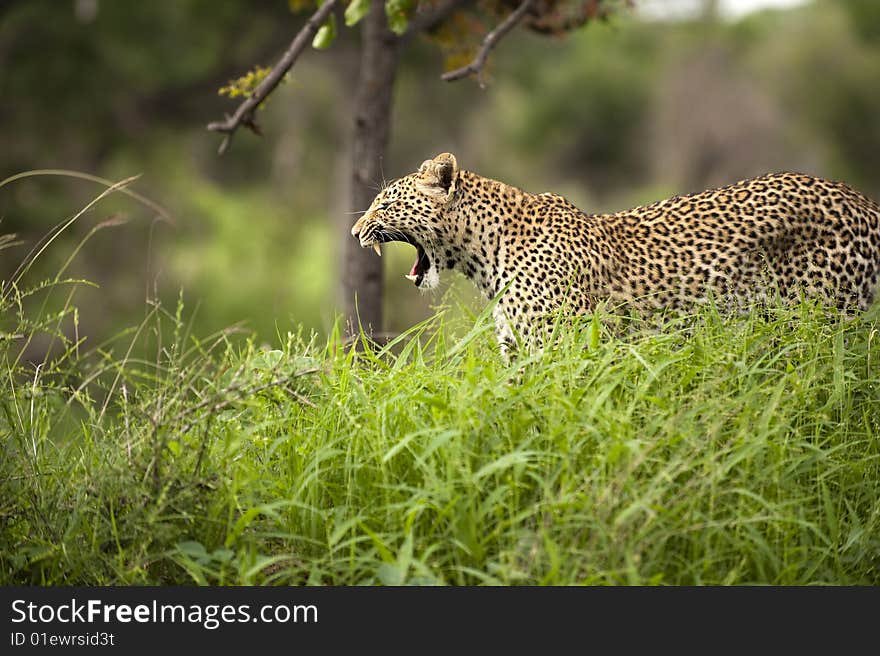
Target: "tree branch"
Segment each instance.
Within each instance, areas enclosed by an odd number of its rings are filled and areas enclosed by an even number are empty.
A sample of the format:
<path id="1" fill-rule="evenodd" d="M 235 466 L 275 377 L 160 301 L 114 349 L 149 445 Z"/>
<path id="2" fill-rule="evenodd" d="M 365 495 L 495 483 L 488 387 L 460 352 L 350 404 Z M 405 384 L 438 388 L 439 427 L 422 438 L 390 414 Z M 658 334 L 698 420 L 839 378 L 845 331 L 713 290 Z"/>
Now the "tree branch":
<path id="1" fill-rule="evenodd" d="M 221 155 L 227 150 L 232 137 L 237 129 L 243 125 L 260 135 L 259 129 L 254 120 L 254 112 L 275 89 L 336 6 L 339 0 L 326 0 L 300 30 L 294 38 L 287 50 L 265 78 L 247 99 L 242 102 L 232 116 L 227 115 L 224 121 L 213 122 L 207 125 L 207 130 L 224 133 L 225 136 L 217 153 Z"/>
<path id="2" fill-rule="evenodd" d="M 553 11 L 537 17 L 528 24 L 528 29 L 536 33 L 544 35 L 556 35 L 577 29 L 594 19 L 604 20 L 607 16 L 607 9 L 602 6 L 603 0 L 584 0 L 578 6 L 577 10 L 566 15 L 558 11 Z M 626 6 L 632 6 L 633 0 L 625 0 Z"/>
<path id="3" fill-rule="evenodd" d="M 501 23 L 485 37 L 479 50 L 472 62 L 465 66 L 443 74 L 440 78 L 445 81 L 454 81 L 468 76 L 472 74 L 477 74 L 480 87 L 485 89 L 485 84 L 482 78 L 482 71 L 490 52 L 506 34 L 512 30 L 532 7 L 534 0 L 524 0 L 521 4 Z"/>

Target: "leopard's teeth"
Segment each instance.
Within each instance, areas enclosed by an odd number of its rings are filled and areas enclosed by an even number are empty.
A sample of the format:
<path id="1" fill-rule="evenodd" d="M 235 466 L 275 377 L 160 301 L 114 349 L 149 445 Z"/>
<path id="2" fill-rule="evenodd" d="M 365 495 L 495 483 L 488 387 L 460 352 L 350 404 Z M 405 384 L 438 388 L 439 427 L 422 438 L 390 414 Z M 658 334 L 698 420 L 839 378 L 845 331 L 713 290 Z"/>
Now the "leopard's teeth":
<path id="1" fill-rule="evenodd" d="M 417 279 L 417 276 L 415 275 L 408 274 L 404 274 L 404 277 L 411 281 L 411 282 L 415 283 Z"/>
<path id="2" fill-rule="evenodd" d="M 373 250 L 375 251 L 377 255 L 381 257 L 382 253 L 381 248 L 379 242 L 374 242 L 372 245 Z"/>

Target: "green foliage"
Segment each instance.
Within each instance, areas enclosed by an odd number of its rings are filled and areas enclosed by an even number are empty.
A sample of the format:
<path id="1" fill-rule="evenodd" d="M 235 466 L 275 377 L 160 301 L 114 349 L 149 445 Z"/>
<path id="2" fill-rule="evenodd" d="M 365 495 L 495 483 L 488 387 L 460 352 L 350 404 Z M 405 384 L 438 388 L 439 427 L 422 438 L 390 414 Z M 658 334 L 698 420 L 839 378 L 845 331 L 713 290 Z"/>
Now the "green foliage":
<path id="1" fill-rule="evenodd" d="M 417 4 L 416 0 L 386 0 L 385 7 L 385 11 L 389 27 L 394 34 L 402 35 L 407 29 L 409 22 L 409 18 L 414 11 Z"/>
<path id="2" fill-rule="evenodd" d="M 856 185 L 875 187 L 880 141 L 880 125 L 874 118 L 880 111 L 880 97 L 875 88 L 876 79 L 880 76 L 880 45 L 876 40 L 861 38 L 861 31 L 875 30 L 880 35 L 880 16 L 875 7 L 873 19 L 866 7 L 857 30 L 843 9 L 848 7 L 854 11 L 859 3 L 819 4 L 811 20 L 800 26 L 799 39 L 776 44 L 771 41 L 765 47 L 770 54 L 781 58 L 779 64 L 807 72 L 800 76 L 785 75 L 777 70 L 772 77 L 787 109 L 810 131 L 827 135 L 826 147 L 837 175 Z"/>
<path id="3" fill-rule="evenodd" d="M 807 304 L 724 321 L 710 306 L 689 318 L 671 318 L 648 326 L 599 313 L 560 328 L 554 348 L 504 363 L 496 349 L 489 315 L 452 327 L 440 315 L 417 326 L 382 349 L 353 350 L 334 331 L 325 342 L 288 331 L 270 345 L 234 344 L 225 331 L 205 338 L 193 333 L 181 302 L 171 311 L 154 305 L 141 324 L 90 351 L 67 335 L 77 310 L 68 304 L 58 313 L 27 312 L 17 299 L 51 293 L 64 283 L 26 285 L 0 299 L 7 322 L 0 340 L 0 518 L 0 584 L 745 584 L 879 584 L 880 578 L 880 358 L 877 310 L 853 319 Z M 62 344 L 61 353 L 35 367 L 21 360 L 23 342 L 46 335 Z"/>
<path id="4" fill-rule="evenodd" d="M 325 22 L 319 29 L 313 38 L 312 45 L 315 49 L 321 50 L 329 48 L 332 44 L 336 37 L 336 20 L 335 15 L 331 14 Z"/>
<path id="5" fill-rule="evenodd" d="M 398 35 L 403 34 L 407 28 L 409 18 L 418 4 L 417 0 L 386 0 L 385 9 L 390 29 Z M 337 31 L 335 15 L 331 14 L 314 37 L 312 44 L 314 48 L 321 50 L 329 48 L 337 36 Z M 370 8 L 370 0 L 350 0 L 344 12 L 344 22 L 346 27 L 354 27 L 366 16 Z M 290 10 L 297 12 L 313 7 L 313 3 L 306 0 L 289 0 Z"/>
<path id="6" fill-rule="evenodd" d="M 876 45 L 880 42 L 880 4 L 872 0 L 842 0 L 840 3 L 851 17 L 852 24 L 852 28 L 865 40 Z"/>
<path id="7" fill-rule="evenodd" d="M 61 8 L 51 0 L 32 0 L 4 9 L 0 32 L 4 51 L 17 65 L 0 71 L 0 84 L 5 95 L 22 97 L 22 103 L 5 103 L 5 121 L 16 125 L 17 133 L 28 131 L 63 144 L 71 123 L 77 124 L 77 136 L 100 137 L 106 145 L 114 135 L 106 135 L 108 124 L 118 127 L 119 119 L 108 102 L 95 101 L 103 95 L 118 103 L 123 101 L 125 88 L 143 98 L 184 87 L 194 79 L 214 73 L 218 65 L 259 36 L 264 18 L 253 16 L 245 3 L 216 3 L 211 0 L 182 0 L 172 3 L 138 3 L 128 6 L 117 3 L 101 3 L 96 19 L 92 23 L 73 20 L 71 6 Z M 47 120 L 46 115 L 60 106 L 64 107 L 66 121 Z M 38 56 L 47 43 L 64 56 L 46 58 Z M 53 79 L 52 85 L 39 85 L 36 80 Z M 239 27 L 249 20 L 256 23 L 245 30 Z M 236 35 L 235 44 L 226 43 L 231 33 Z"/>
<path id="8" fill-rule="evenodd" d="M 369 0 L 351 0 L 346 9 L 344 15 L 346 26 L 351 27 L 355 25 L 368 13 L 370 5 Z"/>
<path id="9" fill-rule="evenodd" d="M 583 36 L 555 46 L 562 51 L 555 54 L 568 65 L 537 70 L 529 61 L 546 44 L 535 42 L 527 44 L 529 55 L 510 62 L 510 68 L 501 72 L 498 77 L 510 77 L 512 83 L 504 85 L 494 105 L 496 119 L 504 132 L 519 148 L 533 156 L 550 156 L 563 176 L 569 171 L 586 172 L 597 185 L 615 184 L 615 171 L 624 171 L 630 181 L 639 174 L 644 142 L 642 128 L 649 110 L 656 57 L 656 37 L 649 27 L 634 25 L 626 32 L 593 29 Z M 533 93 L 537 85 L 543 91 L 539 94 Z"/>
<path id="10" fill-rule="evenodd" d="M 268 67 L 256 66 L 253 70 L 242 76 L 234 80 L 230 80 L 227 86 L 221 87 L 218 92 L 220 96 L 225 95 L 232 99 L 239 97 L 249 97 L 272 70 Z"/>

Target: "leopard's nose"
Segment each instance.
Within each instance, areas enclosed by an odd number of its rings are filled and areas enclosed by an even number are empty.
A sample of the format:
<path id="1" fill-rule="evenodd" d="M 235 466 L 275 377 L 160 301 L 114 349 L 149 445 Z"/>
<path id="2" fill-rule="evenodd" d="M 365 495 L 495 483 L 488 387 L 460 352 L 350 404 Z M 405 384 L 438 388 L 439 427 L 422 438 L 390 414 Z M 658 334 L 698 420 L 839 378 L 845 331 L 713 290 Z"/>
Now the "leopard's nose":
<path id="1" fill-rule="evenodd" d="M 351 235 L 356 237 L 362 229 L 367 218 L 367 213 L 361 216 L 359 220 L 352 226 L 351 231 Z"/>

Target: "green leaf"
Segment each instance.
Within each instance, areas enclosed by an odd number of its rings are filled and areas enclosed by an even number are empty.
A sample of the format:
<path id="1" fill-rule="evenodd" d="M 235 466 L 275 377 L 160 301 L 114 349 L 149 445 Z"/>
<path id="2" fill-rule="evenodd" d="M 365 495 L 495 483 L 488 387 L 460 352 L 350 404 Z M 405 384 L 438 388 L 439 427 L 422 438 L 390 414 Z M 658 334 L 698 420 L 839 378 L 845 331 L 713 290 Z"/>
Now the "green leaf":
<path id="1" fill-rule="evenodd" d="M 195 560 L 202 561 L 206 561 L 209 557 L 204 545 L 196 541 L 185 541 L 177 544 L 176 546 L 179 552 Z"/>
<path id="2" fill-rule="evenodd" d="M 409 16 L 416 4 L 414 0 L 387 0 L 385 4 L 385 10 L 389 28 L 397 35 L 402 35 L 407 29 L 409 20 Z"/>
<path id="3" fill-rule="evenodd" d="M 214 561 L 221 563 L 227 563 L 232 561 L 235 556 L 235 552 L 229 549 L 222 548 L 218 548 L 211 554 L 210 558 Z"/>
<path id="4" fill-rule="evenodd" d="M 368 0 L 351 0 L 344 13 L 345 25 L 349 27 L 356 25 L 368 12 L 370 4 Z"/>
<path id="5" fill-rule="evenodd" d="M 371 530 L 363 523 L 359 523 L 358 525 L 364 533 L 365 533 L 370 537 L 380 556 L 383 561 L 388 564 L 394 564 L 396 559 L 379 535 Z"/>
<path id="6" fill-rule="evenodd" d="M 383 585 L 390 586 L 401 586 L 405 577 L 405 573 L 399 565 L 391 563 L 386 563 L 382 562 L 377 569 L 377 577 Z"/>
<path id="7" fill-rule="evenodd" d="M 388 24 L 391 31 L 398 35 L 405 33 L 408 26 L 408 18 L 403 12 L 395 12 L 394 14 L 388 15 Z"/>
<path id="8" fill-rule="evenodd" d="M 413 10 L 416 4 L 415 0 L 386 0 L 385 6 L 386 12 L 389 15 L 395 12 L 402 12 L 407 14 Z"/>
<path id="9" fill-rule="evenodd" d="M 327 20 L 318 31 L 313 40 L 312 45 L 315 49 L 321 50 L 329 48 L 336 36 L 336 22 L 335 15 L 331 14 Z"/>
<path id="10" fill-rule="evenodd" d="M 474 479 L 478 480 L 503 469 L 517 465 L 528 463 L 539 454 L 535 451 L 519 451 L 504 455 L 484 466 L 475 474 Z"/>
<path id="11" fill-rule="evenodd" d="M 265 350 L 258 353 L 251 359 L 251 363 L 254 368 L 264 370 L 272 370 L 278 367 L 284 356 L 284 352 L 277 350 Z"/>

